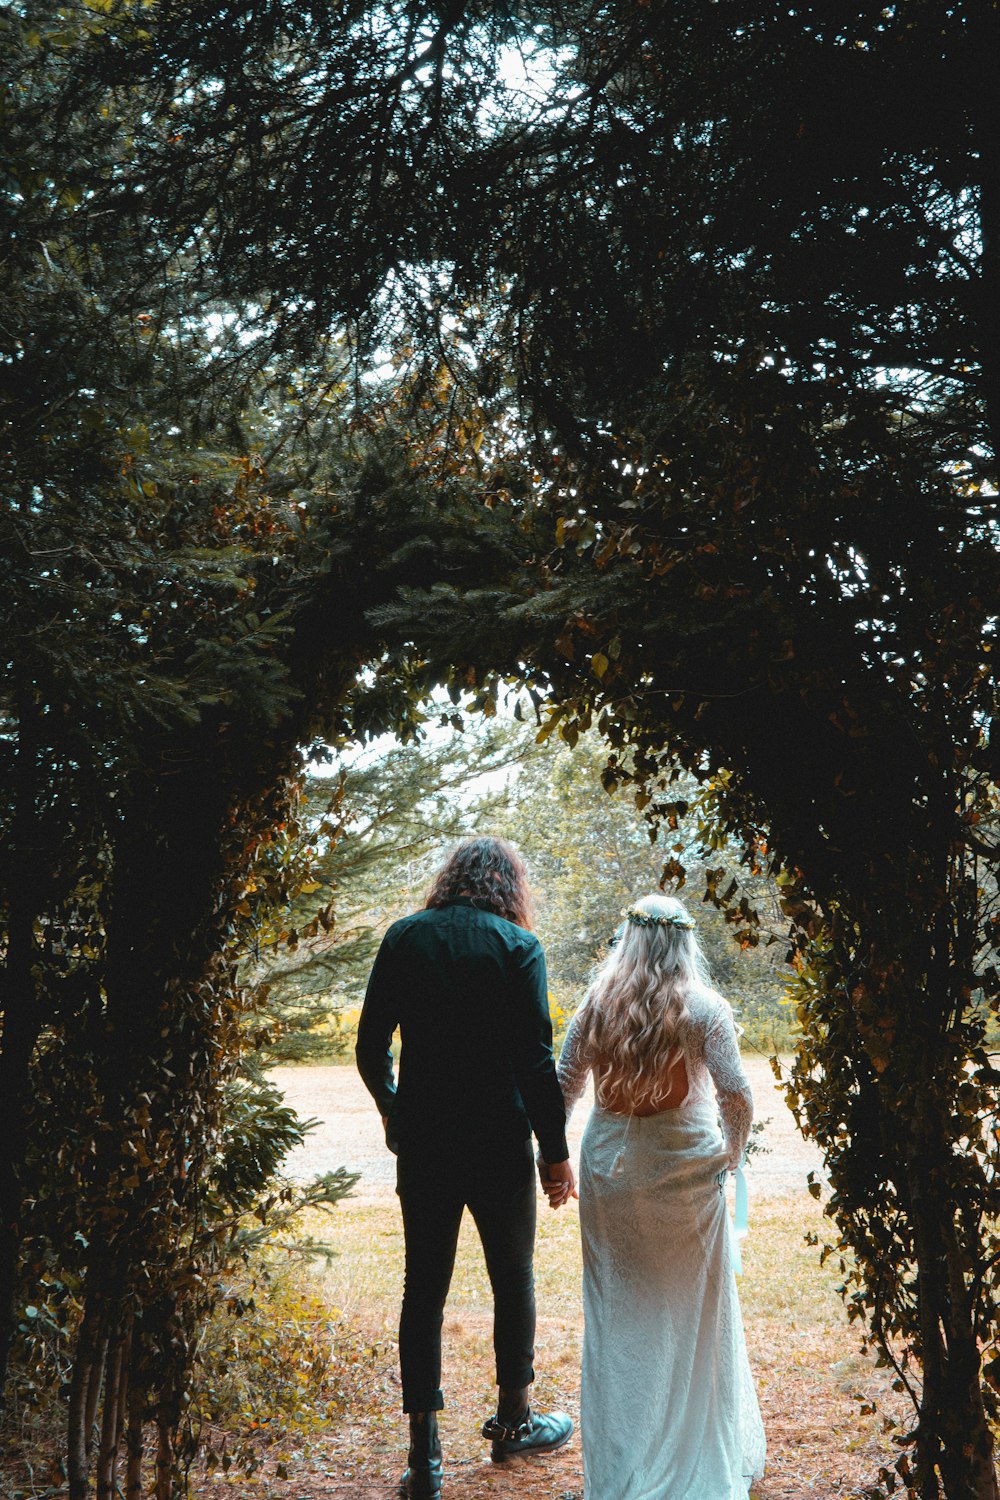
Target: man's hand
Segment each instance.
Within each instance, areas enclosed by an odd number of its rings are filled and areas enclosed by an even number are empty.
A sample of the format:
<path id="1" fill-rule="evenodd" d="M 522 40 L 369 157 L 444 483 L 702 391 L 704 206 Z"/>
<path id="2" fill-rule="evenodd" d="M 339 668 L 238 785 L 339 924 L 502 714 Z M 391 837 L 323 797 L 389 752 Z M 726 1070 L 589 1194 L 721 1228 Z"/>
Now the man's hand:
<path id="1" fill-rule="evenodd" d="M 551 1208 L 555 1209 L 563 1205 L 570 1197 L 578 1198 L 574 1174 L 569 1160 L 558 1163 L 546 1163 L 539 1157 L 537 1161 L 541 1186 L 547 1197 Z"/>

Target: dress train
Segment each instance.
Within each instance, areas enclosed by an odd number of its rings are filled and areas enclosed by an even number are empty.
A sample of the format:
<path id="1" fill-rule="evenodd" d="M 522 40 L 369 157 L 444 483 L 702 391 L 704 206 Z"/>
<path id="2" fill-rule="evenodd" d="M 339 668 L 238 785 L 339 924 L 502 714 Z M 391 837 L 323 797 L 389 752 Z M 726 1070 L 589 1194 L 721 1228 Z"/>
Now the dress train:
<path id="1" fill-rule="evenodd" d="M 581 1415 L 586 1500 L 746 1500 L 750 1483 L 764 1471 L 765 1439 L 748 1359 L 731 1257 L 731 1230 L 723 1188 L 729 1153 L 720 1132 L 714 1099 L 700 1098 L 651 1116 L 621 1115 L 595 1107 L 586 1126 L 581 1155 L 580 1210 L 584 1260 L 584 1344 Z"/>

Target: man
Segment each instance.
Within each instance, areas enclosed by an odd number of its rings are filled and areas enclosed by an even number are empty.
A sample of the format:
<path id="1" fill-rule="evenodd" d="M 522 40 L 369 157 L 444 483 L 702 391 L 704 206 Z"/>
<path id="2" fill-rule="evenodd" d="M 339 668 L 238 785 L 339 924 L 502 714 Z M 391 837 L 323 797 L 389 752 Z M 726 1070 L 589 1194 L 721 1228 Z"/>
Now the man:
<path id="1" fill-rule="evenodd" d="M 554 1208 L 576 1191 L 565 1138 L 565 1111 L 553 1063 L 544 956 L 538 940 L 529 932 L 530 898 L 524 866 L 514 850 L 501 840 L 483 837 L 461 844 L 437 875 L 424 909 L 397 922 L 386 932 L 372 971 L 358 1030 L 358 1070 L 381 1111 L 388 1145 L 398 1154 L 397 1185 L 403 1219 L 406 1265 L 399 1337 L 403 1406 L 410 1424 L 409 1462 L 401 1487 L 412 1500 L 433 1500 L 441 1491 L 442 1467 L 436 1412 L 441 1409 L 441 1330 L 463 1209 L 470 1208 L 482 1242 L 494 1297 L 494 1342 L 499 1399 L 496 1414 L 482 1427 L 497 1462 L 515 1454 L 551 1451 L 568 1441 L 573 1423 L 564 1413 L 536 1414 L 527 1403 L 533 1371 L 535 1313 L 532 1263 L 536 1209 L 530 1133 L 538 1136 L 541 1183 Z M 398 1026 L 402 1044 L 397 1087 L 389 1043 Z"/>

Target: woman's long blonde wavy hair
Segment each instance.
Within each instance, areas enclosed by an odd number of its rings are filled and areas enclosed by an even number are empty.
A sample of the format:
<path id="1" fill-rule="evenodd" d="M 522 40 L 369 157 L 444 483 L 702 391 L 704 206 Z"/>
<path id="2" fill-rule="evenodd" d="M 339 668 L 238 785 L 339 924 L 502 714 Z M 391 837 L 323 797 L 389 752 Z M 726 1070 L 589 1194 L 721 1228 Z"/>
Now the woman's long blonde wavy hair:
<path id="1" fill-rule="evenodd" d="M 674 898 L 651 894 L 634 903 L 620 928 L 615 943 L 597 970 L 580 1009 L 581 1043 L 592 1061 L 599 1100 L 623 1091 L 656 1108 L 670 1092 L 669 1072 L 681 1051 L 680 1039 L 689 1014 L 688 998 L 711 992 L 708 967 L 683 904 Z M 642 913 L 652 919 L 643 924 Z"/>

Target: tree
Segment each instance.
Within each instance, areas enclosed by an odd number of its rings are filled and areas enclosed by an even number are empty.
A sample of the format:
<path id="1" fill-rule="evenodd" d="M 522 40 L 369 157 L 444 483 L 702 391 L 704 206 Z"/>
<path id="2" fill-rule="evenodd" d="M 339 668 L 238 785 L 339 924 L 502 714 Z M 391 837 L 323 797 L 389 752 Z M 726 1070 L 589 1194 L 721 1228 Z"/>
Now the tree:
<path id="1" fill-rule="evenodd" d="M 692 829 L 676 827 L 665 844 L 650 839 L 650 825 L 630 796 L 609 797 L 600 784 L 607 751 L 593 733 L 572 747 L 557 737 L 538 745 L 533 728 L 501 714 L 480 724 L 455 713 L 442 714 L 463 726 L 432 724 L 431 730 L 424 739 L 352 757 L 304 783 L 299 809 L 258 867 L 243 905 L 255 937 L 244 977 L 257 991 L 252 1020 L 273 1033 L 259 1057 L 283 1062 L 333 1055 L 352 1044 L 352 1028 L 379 940 L 390 922 L 415 909 L 448 845 L 482 830 L 511 839 L 528 861 L 536 905 L 536 927 L 545 949 L 555 1014 L 568 1018 L 584 992 L 595 960 L 618 924 L 621 905 L 659 884 L 665 870 L 684 857 L 695 893 L 718 890 L 723 872 L 719 859 L 738 865 L 738 851 L 715 838 L 714 818 L 697 815 L 705 794 L 688 779 Z M 707 894 L 698 915 L 702 938 L 718 985 L 732 997 L 752 1043 L 772 1050 L 791 1044 L 792 1028 L 782 975 L 788 925 L 778 908 L 778 887 L 744 867 L 739 876 L 766 917 L 756 944 L 741 951 L 731 942 L 732 917 L 718 895 Z M 289 905 L 288 886 L 300 892 Z"/>
<path id="2" fill-rule="evenodd" d="M 512 773 L 534 747 L 497 720 L 457 730 L 455 723 L 436 723 L 428 705 L 431 732 L 426 738 L 332 761 L 327 774 L 307 776 L 302 786 L 300 811 L 257 869 L 243 915 L 253 924 L 253 949 L 246 961 L 246 982 L 258 991 L 255 1015 L 266 1017 L 273 1034 L 264 1054 L 267 1059 L 290 1061 L 342 1051 L 352 1033 L 341 1029 L 342 1012 L 358 1012 L 378 943 L 389 924 L 418 905 L 446 848 L 483 827 L 506 823 L 507 792 L 501 774 Z M 302 867 L 293 882 L 297 896 L 288 901 L 290 863 Z M 460 716 L 442 711 L 440 719 L 458 721 Z"/>
<path id="3" fill-rule="evenodd" d="M 570 1015 L 584 993 L 594 965 L 618 925 L 622 906 L 655 888 L 684 862 L 702 942 L 716 983 L 733 1002 L 752 1043 L 772 1049 L 791 1044 L 791 1032 L 782 971 L 788 925 L 777 904 L 778 888 L 745 866 L 737 874 L 765 920 L 742 951 L 732 940 L 734 912 L 727 911 L 717 893 L 724 870 L 720 860 L 739 868 L 738 850 L 715 838 L 715 818 L 699 814 L 705 796 L 695 779 L 687 776 L 677 785 L 677 808 L 657 831 L 627 791 L 609 795 L 600 782 L 607 763 L 607 745 L 592 731 L 571 745 L 554 734 L 526 758 L 509 790 L 509 805 L 494 830 L 511 837 L 528 858 L 538 905 L 538 931 L 546 952 L 551 987 L 562 1010 Z"/>
<path id="4" fill-rule="evenodd" d="M 364 613 L 411 571 L 426 577 L 425 549 L 460 573 L 470 548 L 449 536 L 449 495 L 411 476 L 390 430 L 351 432 L 340 339 L 322 339 L 304 357 L 276 325 L 254 340 L 226 304 L 214 268 L 185 240 L 194 200 L 166 234 L 143 207 L 143 179 L 130 171 L 135 133 L 171 115 L 150 93 L 85 76 L 93 48 L 107 43 L 117 66 L 146 47 L 141 13 L 83 4 L 52 14 L 23 6 L 3 13 L 3 119 L 13 151 L 2 207 L 8 225 L 0 393 L 11 438 L 4 460 L 0 809 L 4 833 L 0 863 L 0 1089 L 6 1116 L 0 1151 L 0 1367 L 4 1367 L 20 1301 L 41 1305 L 40 1268 L 74 1286 L 66 1459 L 73 1496 L 113 1494 L 126 1440 L 130 1490 L 138 1495 L 147 1423 L 157 1428 L 157 1494 L 173 1492 L 197 1328 L 212 1301 L 239 1213 L 251 1205 L 296 1127 L 265 1096 L 236 1086 L 249 1035 L 236 964 L 250 935 L 242 904 L 294 810 L 304 744 L 414 731 L 418 687 L 384 665 Z M 294 900 L 296 870 L 270 870 L 272 896 Z M 235 1121 L 250 1146 L 238 1173 L 224 1139 Z M 485 527 L 479 541 L 503 554 L 499 527 Z M 92 1418 L 100 1411 L 103 1439 L 95 1450 Z"/>
<path id="5" fill-rule="evenodd" d="M 998 1412 L 989 1369 L 999 1318 L 993 1283 L 997 1145 L 984 1125 L 995 1112 L 997 1074 L 984 1045 L 984 1010 L 997 1004 L 995 889 L 997 790 L 995 611 L 1000 569 L 996 533 L 998 136 L 984 109 L 983 63 L 997 42 L 993 8 L 841 5 L 783 10 L 741 3 L 722 6 L 604 7 L 566 14 L 552 95 L 576 98 L 573 123 L 558 115 L 504 202 L 512 214 L 479 257 L 493 260 L 520 336 L 509 361 L 536 425 L 535 572 L 490 606 L 489 644 L 496 668 L 523 679 L 526 658 L 553 704 L 550 723 L 573 736 L 593 721 L 610 742 L 609 782 L 635 784 L 654 816 L 672 803 L 675 756 L 695 775 L 726 769 L 715 798 L 719 827 L 780 867 L 785 910 L 795 925 L 804 1039 L 791 1090 L 804 1127 L 824 1147 L 849 1304 L 913 1398 L 918 1422 L 892 1475 L 921 1497 L 996 1496 L 990 1419 Z M 456 599 L 422 626 L 396 618 L 429 651 L 434 634 L 473 653 L 475 617 Z"/>
<path id="6" fill-rule="evenodd" d="M 800 970 L 805 1041 L 794 1086 L 805 1125 L 825 1147 L 852 1303 L 914 1397 L 918 1425 L 895 1475 L 919 1495 L 995 1499 L 988 1370 L 998 1323 L 992 1281 L 996 1143 L 982 1125 L 995 1106 L 996 1076 L 983 1046 L 984 1008 L 995 1004 L 996 624 L 998 136 L 988 102 L 999 20 L 988 4 L 769 6 L 749 2 L 639 6 L 362 6 L 345 13 L 267 5 L 213 10 L 177 2 L 141 22 L 126 6 L 30 111 L 18 94 L 19 117 L 44 126 L 54 100 L 99 136 L 111 117 L 102 149 L 51 156 L 38 191 L 30 131 L 15 262 L 37 269 L 68 208 L 53 160 L 81 163 L 76 243 L 101 243 L 103 292 L 61 347 L 77 351 L 112 307 L 136 318 L 143 273 L 159 288 L 184 267 L 187 291 L 244 319 L 229 337 L 229 411 L 244 371 L 292 368 L 310 343 L 394 351 L 407 454 L 387 442 L 384 386 L 358 381 L 351 399 L 378 451 L 348 483 L 309 482 L 329 514 L 351 493 L 331 546 L 335 583 L 320 562 L 300 582 L 281 659 L 301 705 L 276 734 L 248 715 L 239 731 L 260 738 L 259 782 L 223 758 L 201 825 L 222 828 L 239 798 L 261 816 L 289 735 L 319 723 L 413 727 L 413 698 L 436 679 L 494 706 L 500 676 L 531 684 L 546 723 L 571 738 L 593 721 L 611 743 L 607 783 L 633 784 L 653 815 L 672 816 L 676 757 L 693 776 L 714 774 L 718 830 L 779 867 Z M 25 810 L 39 766 L 63 766 L 66 797 L 86 802 L 75 759 L 46 741 L 27 690 L 8 730 L 15 843 L 31 871 Z M 8 961 L 19 1016 L 31 1014 L 29 900 L 13 901 Z M 519 91 L 505 85 L 500 52 L 522 40 L 529 76 Z M 45 461 L 21 433 L 23 514 Z M 149 815 L 172 836 L 186 822 L 165 784 Z M 85 387 L 74 379 L 64 415 L 80 422 L 64 452 L 80 457 Z M 33 652 L 47 649 L 49 616 L 24 609 Z M 156 352 L 175 359 L 177 329 L 205 333 L 167 316 Z M 124 216 L 147 260 L 100 231 Z M 361 661 L 377 662 L 375 690 L 353 694 Z M 23 395 L 38 364 L 10 355 Z M 23 309 L 21 346 L 40 350 Z M 335 628 L 334 598 L 358 633 Z M 196 752 L 219 755 L 207 726 Z M 72 367 L 48 355 L 46 380 Z"/>

